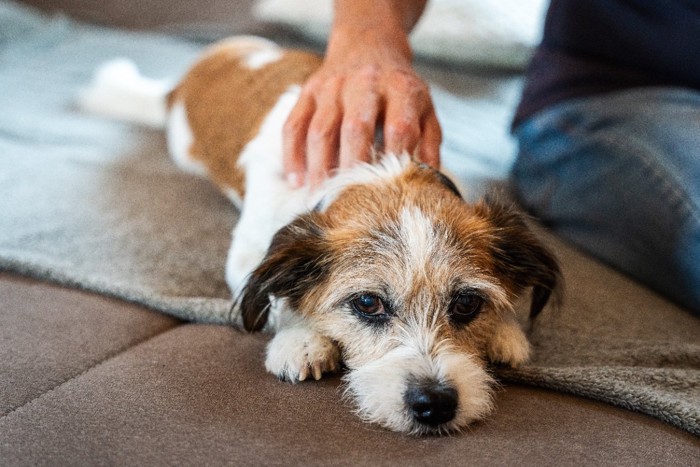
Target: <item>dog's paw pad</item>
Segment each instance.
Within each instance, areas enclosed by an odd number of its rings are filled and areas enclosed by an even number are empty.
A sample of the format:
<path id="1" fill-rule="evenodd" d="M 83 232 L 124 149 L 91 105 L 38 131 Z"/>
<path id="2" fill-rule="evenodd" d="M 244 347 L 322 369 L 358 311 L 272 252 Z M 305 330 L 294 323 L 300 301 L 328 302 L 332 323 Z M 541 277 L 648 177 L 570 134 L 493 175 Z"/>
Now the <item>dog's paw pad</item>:
<path id="1" fill-rule="evenodd" d="M 340 361 L 340 353 L 337 347 L 330 339 L 307 328 L 292 328 L 279 331 L 268 345 L 265 366 L 270 373 L 277 375 L 280 380 L 296 383 L 313 377 L 316 381 L 320 379 L 324 373 L 336 371 L 339 367 Z"/>

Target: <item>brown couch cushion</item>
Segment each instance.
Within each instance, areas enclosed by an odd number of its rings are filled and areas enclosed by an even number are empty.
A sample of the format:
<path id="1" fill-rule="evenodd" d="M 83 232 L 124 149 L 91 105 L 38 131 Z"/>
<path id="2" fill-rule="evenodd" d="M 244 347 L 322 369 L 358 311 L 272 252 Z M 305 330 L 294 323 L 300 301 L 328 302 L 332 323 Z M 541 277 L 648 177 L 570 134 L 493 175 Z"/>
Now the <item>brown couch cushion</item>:
<path id="1" fill-rule="evenodd" d="M 176 319 L 147 311 L 143 308 L 90 293 L 72 290 L 0 273 L 0 341 L 3 349 L 0 367 L 0 416 L 6 414 L 110 357 L 135 344 L 173 327 L 179 323 Z"/>
<path id="2" fill-rule="evenodd" d="M 37 357 L 50 360 L 52 378 L 65 381 L 52 389 L 43 381 L 26 383 L 34 400 L 0 419 L 0 457 L 5 465 L 118 463 L 124 465 L 267 465 L 271 464 L 350 465 L 480 464 L 511 465 L 575 464 L 580 465 L 640 464 L 693 465 L 700 449 L 699 439 L 653 418 L 577 397 L 520 386 L 508 386 L 497 392 L 497 413 L 462 436 L 414 439 L 362 423 L 341 400 L 339 377 L 295 385 L 278 381 L 263 369 L 263 354 L 267 335 L 246 335 L 229 327 L 192 324 L 177 326 L 175 321 L 136 306 L 74 290 L 64 289 L 3 274 L 0 278 L 4 317 L 38 313 L 37 321 L 47 323 L 44 332 L 12 326 L 14 330 L 3 334 L 3 342 L 17 347 L 18 358 L 0 362 L 1 371 L 21 375 L 24 367 L 32 376 L 31 361 Z M 7 394 L 3 384 L 2 402 L 16 395 Z M 59 325 L 67 330 L 52 336 Z"/>
<path id="3" fill-rule="evenodd" d="M 410 439 L 360 422 L 340 400 L 338 378 L 295 386 L 280 383 L 263 371 L 262 358 L 266 337 L 243 335 L 227 327 L 186 325 L 140 307 L 78 291 L 64 289 L 8 275 L 0 275 L 0 457 L 2 465 L 59 464 L 281 464 L 450 464 L 663 464 L 692 465 L 700 448 L 699 439 L 654 419 L 589 400 L 522 386 L 509 386 L 497 394 L 497 414 L 462 437 Z M 92 1 L 60 0 L 56 2 L 30 1 L 53 8 L 72 5 L 98 16 L 131 25 L 145 25 L 155 18 L 193 22 L 219 11 L 233 11 L 250 0 L 205 2 L 105 2 L 96 8 Z M 615 300 L 605 293 L 595 295 L 575 308 L 585 330 L 613 330 L 621 324 L 633 324 L 628 330 L 658 337 L 653 325 L 654 305 L 663 301 L 631 287 L 625 306 L 638 316 L 633 323 L 624 323 L 624 314 L 611 322 L 598 311 Z M 591 269 L 570 269 L 568 278 L 574 295 L 586 296 L 602 282 L 611 290 L 623 280 L 598 266 Z M 541 322 L 533 337 L 545 348 L 556 321 Z M 569 363 L 570 353 L 550 354 L 553 366 Z M 583 336 L 570 345 L 582 349 L 590 345 Z M 650 352 L 667 347 L 663 338 Z M 231 17 L 226 13 L 212 16 L 225 22 Z M 445 72 L 453 83 L 457 75 L 450 69 Z M 72 38 L 64 43 L 68 56 L 71 50 Z M 571 335 L 581 335 L 581 327 L 575 327 Z M 667 349 L 656 358 L 663 358 L 674 349 Z"/>

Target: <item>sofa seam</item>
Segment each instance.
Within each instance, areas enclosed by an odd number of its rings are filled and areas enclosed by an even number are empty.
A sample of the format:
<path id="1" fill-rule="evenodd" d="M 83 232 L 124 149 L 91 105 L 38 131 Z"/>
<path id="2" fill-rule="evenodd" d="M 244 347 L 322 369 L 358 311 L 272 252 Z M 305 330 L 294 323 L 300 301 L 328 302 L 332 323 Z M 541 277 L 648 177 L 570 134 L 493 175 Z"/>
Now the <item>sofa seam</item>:
<path id="1" fill-rule="evenodd" d="M 82 371 L 57 384 L 38 395 L 0 416 L 0 422 L 4 421 L 14 414 L 31 405 L 65 385 L 110 361 L 143 344 L 156 338 L 188 324 L 187 322 L 183 322 L 156 333 L 118 349 L 114 352 L 109 354 L 100 360 L 89 366 Z"/>

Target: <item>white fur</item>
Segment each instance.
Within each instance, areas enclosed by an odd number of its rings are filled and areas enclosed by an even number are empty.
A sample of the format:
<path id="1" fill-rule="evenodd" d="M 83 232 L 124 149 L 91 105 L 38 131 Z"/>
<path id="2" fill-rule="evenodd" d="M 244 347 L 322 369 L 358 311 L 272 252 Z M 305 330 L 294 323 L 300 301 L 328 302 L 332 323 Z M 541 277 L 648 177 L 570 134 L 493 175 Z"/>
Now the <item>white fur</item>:
<path id="1" fill-rule="evenodd" d="M 415 434 L 458 431 L 492 411 L 491 389 L 492 379 L 476 356 L 457 348 L 458 343 L 445 329 L 449 324 L 444 306 L 437 306 L 429 291 L 422 295 L 401 318 L 394 317 L 392 332 L 372 334 L 368 329 L 349 335 L 358 320 L 348 313 L 337 322 L 331 317 L 321 324 L 292 310 L 284 299 L 272 297 L 266 329 L 276 332 L 267 348 L 265 364 L 268 371 L 286 380 L 296 382 L 339 369 L 341 358 L 339 344 L 345 352 L 354 345 L 355 358 L 347 355 L 346 394 L 352 397 L 360 417 L 397 431 Z M 374 164 L 361 164 L 334 177 L 314 194 L 307 188 L 291 189 L 284 179 L 282 163 L 282 128 L 300 93 L 300 86 L 292 86 L 282 95 L 264 120 L 257 135 L 244 148 L 238 160 L 246 179 L 246 199 L 231 189 L 227 195 L 241 210 L 240 218 L 232 233 L 232 243 L 226 265 L 226 280 L 234 296 L 241 291 L 250 274 L 262 261 L 275 233 L 298 215 L 318 205 L 323 212 L 340 196 L 346 187 L 357 183 L 380 184 L 399 176 L 411 163 L 410 155 L 386 155 Z M 205 166 L 192 158 L 191 149 L 193 138 L 184 103 L 176 102 L 166 120 L 164 99 L 169 87 L 163 82 L 142 78 L 131 62 L 117 60 L 102 68 L 91 87 L 81 95 L 81 105 L 91 111 L 152 125 L 167 123 L 168 146 L 173 159 L 183 169 L 201 175 L 206 173 Z M 396 254 L 405 262 L 398 282 L 430 281 L 426 264 L 444 261 L 439 266 L 450 271 L 450 257 L 440 258 L 442 238 L 427 214 L 415 206 L 400 210 L 394 231 L 399 249 Z M 457 410 L 453 419 L 435 428 L 417 423 L 407 406 L 405 394 L 413 381 L 427 381 L 448 385 L 458 392 Z M 493 335 L 486 345 L 488 357 L 493 361 L 519 365 L 527 360 L 531 347 L 515 319 L 506 316 L 494 326 Z M 253 37 L 238 37 L 214 47 L 207 53 L 219 52 L 222 47 L 244 57 L 251 70 L 262 67 L 281 57 L 281 50 L 271 42 Z M 495 278 L 487 277 L 475 270 L 467 286 L 484 292 L 498 310 L 511 311 L 508 295 Z M 330 334 L 324 325 L 334 326 L 343 336 Z M 360 277 L 354 287 L 365 287 Z"/>
<path id="2" fill-rule="evenodd" d="M 258 36 L 246 35 L 240 35 L 224 39 L 216 43 L 202 53 L 202 59 L 209 57 L 214 54 L 226 51 L 237 56 L 243 56 L 260 51 L 269 50 L 281 50 L 279 46 L 274 42 Z"/>
<path id="3" fill-rule="evenodd" d="M 421 434 L 430 430 L 415 423 L 405 405 L 404 396 L 411 379 L 425 379 L 446 382 L 458 389 L 459 396 L 458 411 L 455 418 L 440 429 L 446 432 L 463 428 L 473 421 L 483 418 L 492 411 L 492 403 L 490 387 L 493 382 L 492 378 L 475 363 L 469 355 L 452 351 L 446 346 L 433 354 L 423 351 L 409 340 L 405 343 L 388 352 L 382 357 L 349 372 L 344 378 L 346 385 L 346 396 L 350 396 L 358 407 L 357 411 L 359 416 L 369 422 L 378 423 L 392 430 L 416 434 Z"/>
<path id="4" fill-rule="evenodd" d="M 183 102 L 177 101 L 173 105 L 167 117 L 167 129 L 166 133 L 169 152 L 172 159 L 182 170 L 200 176 L 207 176 L 207 171 L 206 166 L 200 161 L 192 157 L 192 152 L 193 134 L 187 119 L 186 110 Z"/>
<path id="5" fill-rule="evenodd" d="M 527 362 L 530 358 L 531 348 L 528 340 L 518 322 L 511 316 L 507 316 L 496 328 L 487 348 L 490 360 L 494 362 L 507 364 L 513 367 L 518 367 Z"/>
<path id="6" fill-rule="evenodd" d="M 374 163 L 359 163 L 350 169 L 344 170 L 325 182 L 322 190 L 323 194 L 319 207 L 321 211 L 325 211 L 342 192 L 345 187 L 359 183 L 371 184 L 384 182 L 399 176 L 407 167 L 411 162 L 411 158 L 407 153 L 401 154 L 386 154 Z"/>
<path id="7" fill-rule="evenodd" d="M 261 262 L 275 232 L 291 221 L 297 215 L 309 209 L 309 192 L 307 188 L 291 189 L 283 177 L 281 132 L 285 121 L 298 98 L 300 90 L 298 86 L 293 86 L 283 94 L 263 122 L 258 133 L 244 148 L 239 159 L 239 165 L 245 170 L 247 190 L 240 217 L 232 232 L 233 240 L 226 266 L 226 279 L 231 291 L 235 293 L 239 291 L 250 273 Z"/>
<path id="8" fill-rule="evenodd" d="M 297 315 L 293 310 L 283 309 L 278 319 L 284 319 L 284 324 L 280 323 L 278 330 L 268 345 L 265 366 L 268 371 L 287 381 L 294 382 L 302 381 L 311 376 L 316 380 L 320 379 L 323 373 L 335 371 L 340 366 L 340 352 L 336 345 L 327 337 L 311 329 L 305 319 Z"/>
<path id="9" fill-rule="evenodd" d="M 245 63 L 247 67 L 253 70 L 259 69 L 269 64 L 273 63 L 277 61 L 281 58 L 283 54 L 281 50 L 271 49 L 266 50 L 262 50 L 249 54 L 245 59 Z"/>
<path id="10" fill-rule="evenodd" d="M 102 65 L 97 71 L 91 84 L 78 95 L 79 105 L 84 109 L 90 112 L 109 117 L 155 127 L 163 127 L 166 119 L 165 97 L 173 85 L 169 80 L 159 80 L 146 78 L 140 75 L 136 66 L 132 61 L 125 59 L 116 59 Z"/>
<path id="11" fill-rule="evenodd" d="M 400 214 L 400 231 L 399 236 L 403 241 L 406 251 L 406 255 L 414 266 L 409 269 L 414 271 L 419 270 L 423 265 L 427 263 L 426 259 L 429 258 L 435 254 L 436 238 L 435 228 L 432 222 L 417 208 L 404 208 Z"/>

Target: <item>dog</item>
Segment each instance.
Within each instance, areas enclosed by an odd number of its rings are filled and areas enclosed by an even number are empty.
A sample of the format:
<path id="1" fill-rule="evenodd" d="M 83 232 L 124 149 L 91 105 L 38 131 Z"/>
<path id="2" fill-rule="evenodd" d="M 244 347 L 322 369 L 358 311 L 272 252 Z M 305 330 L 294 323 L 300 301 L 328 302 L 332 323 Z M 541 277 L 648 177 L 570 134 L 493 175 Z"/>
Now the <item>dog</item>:
<path id="1" fill-rule="evenodd" d="M 282 380 L 295 383 L 344 369 L 344 390 L 362 419 L 399 432 L 415 435 L 457 433 L 492 412 L 494 380 L 488 364 L 523 365 L 530 356 L 530 344 L 518 321 L 514 305 L 524 297 L 529 298 L 530 316 L 534 318 L 560 288 L 560 271 L 556 258 L 531 232 L 522 215 L 508 205 L 486 198 L 474 203 L 466 202 L 457 186 L 445 174 L 413 160 L 409 154 L 383 154 L 372 164 L 362 164 L 338 173 L 317 190 L 290 187 L 284 181 L 282 165 L 282 129 L 306 79 L 321 65 L 321 58 L 313 53 L 284 49 L 265 39 L 245 36 L 228 39 L 210 47 L 174 87 L 142 79 L 133 66 L 122 61 L 106 66 L 82 97 L 82 105 L 89 110 L 165 127 L 172 159 L 185 170 L 210 178 L 241 211 L 224 272 L 243 327 L 250 332 L 264 330 L 275 333 L 266 349 L 265 369 Z"/>

